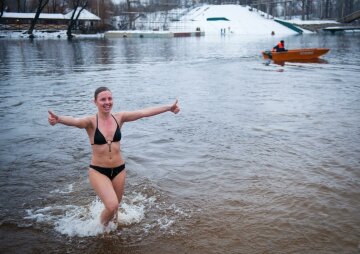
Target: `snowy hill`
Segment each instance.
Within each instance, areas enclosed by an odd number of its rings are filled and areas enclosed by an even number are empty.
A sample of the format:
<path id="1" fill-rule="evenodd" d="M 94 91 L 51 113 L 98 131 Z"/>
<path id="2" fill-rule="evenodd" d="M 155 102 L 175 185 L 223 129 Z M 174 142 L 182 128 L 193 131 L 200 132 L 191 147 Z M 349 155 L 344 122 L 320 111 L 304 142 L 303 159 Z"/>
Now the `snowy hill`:
<path id="1" fill-rule="evenodd" d="M 245 7 L 238 5 L 206 5 L 193 9 L 179 19 L 179 21 L 169 23 L 169 29 L 176 31 L 182 30 L 187 31 L 194 31 L 199 27 L 201 31 L 205 31 L 205 35 L 214 34 L 221 34 L 221 29 L 225 29 L 226 33 L 230 33 L 242 35 L 262 35 L 266 34 L 270 35 L 273 30 L 276 35 L 288 35 L 297 34 L 296 32 L 278 23 L 271 19 L 267 19 L 264 14 L 255 10 L 250 11 L 250 7 Z"/>

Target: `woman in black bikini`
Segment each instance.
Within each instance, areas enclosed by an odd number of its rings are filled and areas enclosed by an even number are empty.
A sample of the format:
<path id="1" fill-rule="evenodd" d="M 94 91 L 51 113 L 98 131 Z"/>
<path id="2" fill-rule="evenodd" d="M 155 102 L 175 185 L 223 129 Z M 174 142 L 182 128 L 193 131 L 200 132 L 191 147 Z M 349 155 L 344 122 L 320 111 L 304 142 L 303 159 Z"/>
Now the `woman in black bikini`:
<path id="1" fill-rule="evenodd" d="M 59 116 L 49 110 L 48 122 L 52 125 L 60 123 L 65 125 L 78 127 L 86 130 L 92 145 L 92 156 L 89 171 L 89 177 L 90 183 L 99 197 L 103 201 L 105 207 L 100 216 L 100 220 L 103 225 L 107 225 L 111 219 L 116 218 L 118 208 L 124 192 L 125 178 L 126 174 L 125 167 L 125 163 L 122 157 L 120 147 L 121 133 L 120 129 L 125 122 L 134 121 L 144 117 L 148 117 L 170 111 L 176 114 L 180 111 L 177 100 L 171 105 L 147 108 L 135 111 L 125 111 L 111 114 L 113 103 L 111 91 L 105 87 L 100 87 L 95 91 L 94 98 L 94 102 L 98 109 L 98 114 L 82 118 L 75 118 L 68 116 Z"/>

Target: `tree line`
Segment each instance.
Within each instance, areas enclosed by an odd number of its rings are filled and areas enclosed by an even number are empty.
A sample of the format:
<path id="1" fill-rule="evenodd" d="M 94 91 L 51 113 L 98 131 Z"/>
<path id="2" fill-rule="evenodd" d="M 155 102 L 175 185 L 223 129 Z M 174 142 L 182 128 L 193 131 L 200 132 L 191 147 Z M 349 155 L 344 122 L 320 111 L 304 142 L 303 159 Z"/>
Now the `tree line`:
<path id="1" fill-rule="evenodd" d="M 270 5 L 270 14 L 277 16 L 285 16 L 284 11 L 289 17 L 294 16 L 301 17 L 302 20 L 317 19 L 333 19 L 337 20 L 354 12 L 360 9 L 360 0 L 242 0 L 241 3 L 252 5 L 257 5 L 261 11 L 266 12 Z M 275 10 L 280 6 L 283 13 L 279 13 L 279 9 Z"/>
<path id="2" fill-rule="evenodd" d="M 276 17 L 290 18 L 296 16 L 300 17 L 304 20 L 311 19 L 339 19 L 352 13 L 360 9 L 360 0 L 151 0 L 144 2 L 137 0 L 123 0 L 123 2 L 116 4 L 110 0 L 0 0 L 0 19 L 4 11 L 13 12 L 36 12 L 36 15 L 42 13 L 64 13 L 72 10 L 76 8 L 85 8 L 100 17 L 103 28 L 111 22 L 111 17 L 121 15 L 127 17 L 128 21 L 124 29 L 131 29 L 133 22 L 145 12 L 166 11 L 176 8 L 189 8 L 194 7 L 200 4 L 233 4 L 248 5 Z M 68 30 L 71 35 L 71 28 L 76 20 L 76 16 L 73 15 Z"/>

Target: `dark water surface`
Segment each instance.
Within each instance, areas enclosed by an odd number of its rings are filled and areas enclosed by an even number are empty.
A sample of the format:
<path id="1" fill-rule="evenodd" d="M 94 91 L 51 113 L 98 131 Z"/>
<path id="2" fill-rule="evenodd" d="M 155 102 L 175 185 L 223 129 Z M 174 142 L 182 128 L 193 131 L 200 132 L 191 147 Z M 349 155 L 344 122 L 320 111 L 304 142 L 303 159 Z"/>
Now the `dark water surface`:
<path id="1" fill-rule="evenodd" d="M 285 38 L 288 47 L 327 47 L 331 49 L 323 58 L 325 63 L 287 63 L 283 66 L 264 63 L 259 52 L 274 45 L 279 38 L 239 37 L 219 37 L 160 39 L 77 40 L 73 42 L 61 40 L 0 40 L 0 253 L 328 253 L 359 253 L 360 246 L 360 34 L 306 35 Z M 106 84 L 113 92 L 115 102 L 114 111 L 135 109 L 172 102 L 178 96 L 182 110 L 179 115 L 166 114 L 125 124 L 123 128 L 122 148 L 126 160 L 128 173 L 125 198 L 121 205 L 119 227 L 105 234 L 98 228 L 98 218 L 102 206 L 88 183 L 87 174 L 91 148 L 85 131 L 60 125 L 51 128 L 47 122 L 47 108 L 59 114 L 79 117 L 96 113 L 92 100 L 94 88 Z"/>

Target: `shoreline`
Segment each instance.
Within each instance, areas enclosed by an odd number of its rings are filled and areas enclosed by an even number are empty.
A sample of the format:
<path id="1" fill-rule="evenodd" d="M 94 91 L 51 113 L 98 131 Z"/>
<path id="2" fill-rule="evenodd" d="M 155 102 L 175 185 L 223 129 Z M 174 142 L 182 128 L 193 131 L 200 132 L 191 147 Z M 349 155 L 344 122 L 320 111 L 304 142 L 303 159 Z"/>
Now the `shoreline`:
<path id="1" fill-rule="evenodd" d="M 67 35 L 66 34 L 66 30 L 35 30 L 33 31 L 34 39 L 68 39 Z M 31 39 L 27 33 L 27 30 L 9 30 L 5 31 L 4 30 L 0 31 L 0 39 L 3 38 L 24 39 Z M 104 33 L 90 34 L 79 34 L 73 33 L 73 39 L 80 38 L 104 38 Z"/>

